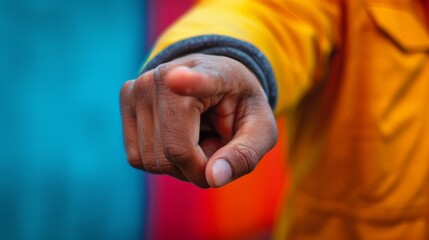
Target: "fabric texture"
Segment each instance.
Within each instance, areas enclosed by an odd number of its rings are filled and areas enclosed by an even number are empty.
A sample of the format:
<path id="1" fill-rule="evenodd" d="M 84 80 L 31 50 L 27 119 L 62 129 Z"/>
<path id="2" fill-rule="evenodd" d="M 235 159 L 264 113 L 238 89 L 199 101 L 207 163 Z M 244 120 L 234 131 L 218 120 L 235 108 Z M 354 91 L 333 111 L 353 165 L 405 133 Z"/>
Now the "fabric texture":
<path id="1" fill-rule="evenodd" d="M 142 72 L 152 69 L 161 64 L 182 56 L 193 53 L 201 53 L 213 55 L 220 55 L 229 57 L 238 60 L 253 72 L 259 80 L 268 98 L 271 107 L 272 107 L 274 110 L 277 98 L 277 87 L 271 67 L 268 61 L 260 51 L 249 43 L 225 36 L 215 35 L 205 35 L 191 38 L 180 41 L 168 47 L 161 52 L 143 67 Z"/>

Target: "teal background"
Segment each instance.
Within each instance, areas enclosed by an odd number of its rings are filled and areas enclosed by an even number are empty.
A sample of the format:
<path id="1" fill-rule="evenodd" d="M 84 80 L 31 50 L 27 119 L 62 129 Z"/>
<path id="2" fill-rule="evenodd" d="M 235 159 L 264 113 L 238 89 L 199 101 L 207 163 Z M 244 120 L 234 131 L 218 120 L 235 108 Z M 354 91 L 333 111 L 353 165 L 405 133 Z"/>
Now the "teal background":
<path id="1" fill-rule="evenodd" d="M 0 3 L 0 206 L 0 239 L 140 239 L 144 232 L 146 208 L 145 177 L 142 172 L 133 169 L 127 164 L 123 147 L 119 106 L 119 90 L 125 80 L 135 78 L 145 54 L 146 25 L 146 1 L 138 0 L 7 0 Z"/>

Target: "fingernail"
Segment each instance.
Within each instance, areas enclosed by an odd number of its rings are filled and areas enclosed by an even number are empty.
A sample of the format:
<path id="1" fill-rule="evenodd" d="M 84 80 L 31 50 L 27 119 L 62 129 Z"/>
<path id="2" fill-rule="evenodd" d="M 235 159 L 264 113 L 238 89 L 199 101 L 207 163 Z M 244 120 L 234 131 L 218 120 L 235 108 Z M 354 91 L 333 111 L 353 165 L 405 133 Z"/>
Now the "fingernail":
<path id="1" fill-rule="evenodd" d="M 232 170 L 230 165 L 226 160 L 222 159 L 218 159 L 217 161 L 216 159 L 213 165 L 213 176 L 215 185 L 219 187 L 220 186 L 222 186 L 226 184 L 232 180 Z"/>

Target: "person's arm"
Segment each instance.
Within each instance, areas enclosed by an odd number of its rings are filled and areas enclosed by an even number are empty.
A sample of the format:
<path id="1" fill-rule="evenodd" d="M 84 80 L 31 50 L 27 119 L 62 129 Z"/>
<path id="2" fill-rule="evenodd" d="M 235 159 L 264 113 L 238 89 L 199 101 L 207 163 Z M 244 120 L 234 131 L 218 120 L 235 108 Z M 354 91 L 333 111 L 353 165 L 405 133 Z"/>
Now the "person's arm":
<path id="1" fill-rule="evenodd" d="M 126 82 L 121 92 L 121 106 L 127 156 L 131 165 L 153 173 L 164 173 L 193 183 L 201 187 L 219 187 L 252 171 L 260 160 L 274 145 L 277 139 L 277 132 L 272 107 L 280 112 L 293 105 L 323 74 L 324 67 L 335 42 L 335 6 L 323 1 L 297 1 L 207 0 L 200 3 L 165 33 L 159 40 L 143 70 L 143 74 L 135 81 Z"/>
<path id="2" fill-rule="evenodd" d="M 330 55 L 335 46 L 339 44 L 340 0 L 233 0 L 200 0 L 195 7 L 166 31 L 159 39 L 150 55 L 149 60 L 143 69 L 148 70 L 155 67 L 159 64 L 193 52 L 200 52 L 231 57 L 241 62 L 255 73 L 268 96 L 270 104 L 278 114 L 297 103 L 305 92 L 324 77 Z"/>

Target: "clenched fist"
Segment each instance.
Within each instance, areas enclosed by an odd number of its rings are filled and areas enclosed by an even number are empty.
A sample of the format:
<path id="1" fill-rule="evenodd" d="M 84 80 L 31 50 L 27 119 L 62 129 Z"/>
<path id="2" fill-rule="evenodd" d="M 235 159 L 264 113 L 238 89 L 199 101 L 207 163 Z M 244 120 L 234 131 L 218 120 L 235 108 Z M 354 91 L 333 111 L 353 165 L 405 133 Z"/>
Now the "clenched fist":
<path id="1" fill-rule="evenodd" d="M 275 120 L 271 109 L 255 75 L 238 61 L 226 57 L 198 54 L 192 54 L 161 65 L 141 75 L 137 80 L 125 82 L 121 90 L 121 108 L 126 151 L 129 163 L 133 166 L 152 173 L 163 173 L 195 184 L 200 187 L 219 187 L 252 171 L 264 154 L 272 148 L 277 140 L 277 132 Z"/>

